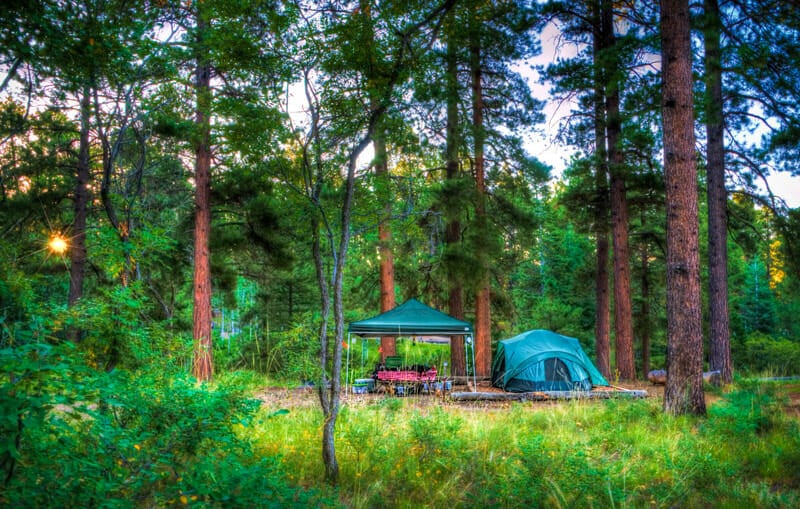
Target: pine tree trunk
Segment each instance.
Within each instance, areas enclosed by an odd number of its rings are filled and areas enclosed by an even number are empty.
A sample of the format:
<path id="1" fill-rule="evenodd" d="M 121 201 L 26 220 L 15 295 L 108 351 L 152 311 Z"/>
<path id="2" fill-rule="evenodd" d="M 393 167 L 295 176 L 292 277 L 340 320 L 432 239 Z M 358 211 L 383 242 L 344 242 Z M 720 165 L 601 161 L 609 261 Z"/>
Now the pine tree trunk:
<path id="1" fill-rule="evenodd" d="M 79 150 L 77 164 L 74 209 L 74 217 L 70 241 L 70 281 L 68 297 L 68 306 L 72 307 L 82 298 L 86 261 L 87 263 L 86 232 L 89 198 L 90 162 L 89 140 L 90 132 L 90 91 L 88 85 L 83 92 L 80 104 L 80 117 Z M 71 339 L 77 341 L 81 335 L 77 330 L 70 333 Z"/>
<path id="2" fill-rule="evenodd" d="M 196 102 L 195 125 L 197 130 L 195 146 L 195 214 L 194 240 L 193 311 L 193 327 L 194 349 L 193 375 L 200 381 L 209 381 L 213 374 L 212 341 L 212 326 L 210 252 L 209 244 L 211 221 L 210 199 L 211 195 L 210 173 L 211 161 L 210 131 L 211 93 L 210 85 L 211 67 L 203 50 L 202 38 L 197 42 L 198 50 L 195 83 Z M 205 20 L 198 14 L 197 29 L 200 39 L 206 27 Z"/>
<path id="3" fill-rule="evenodd" d="M 596 323 L 595 327 L 596 343 L 596 357 L 597 367 L 606 378 L 611 378 L 610 359 L 610 302 L 608 262 L 609 258 L 609 249 L 608 232 L 604 230 L 596 232 L 596 260 L 597 266 L 595 295 L 596 299 Z"/>
<path id="4" fill-rule="evenodd" d="M 484 102 L 482 85 L 481 52 L 479 36 L 476 32 L 472 37 L 472 45 L 470 49 L 471 59 L 472 110 L 473 116 L 474 150 L 475 177 L 477 196 L 476 219 L 481 228 L 485 223 L 486 208 L 485 204 L 486 198 L 484 146 L 483 117 Z M 480 376 L 489 376 L 491 372 L 491 330 L 489 274 L 489 268 L 483 261 L 478 269 L 481 275 L 476 293 L 475 332 L 475 375 Z"/>
<path id="5" fill-rule="evenodd" d="M 667 221 L 667 376 L 664 399 L 664 412 L 674 415 L 687 414 L 706 415 L 703 386 L 703 352 L 699 252 L 698 196 L 694 133 L 692 59 L 688 0 L 661 0 L 663 96 L 662 100 Z"/>
<path id="6" fill-rule="evenodd" d="M 382 223 L 379 228 L 380 274 L 381 312 L 386 312 L 396 307 L 396 301 L 394 291 L 394 272 L 393 255 L 391 247 L 391 230 L 388 225 Z M 382 360 L 389 356 L 397 356 L 396 339 L 393 335 L 386 337 L 381 337 L 381 356 Z"/>
<path id="7" fill-rule="evenodd" d="M 450 374 L 454 376 L 466 376 L 466 352 L 464 336 L 451 336 L 450 340 L 451 360 L 451 369 Z M 448 302 L 450 315 L 456 318 L 463 320 L 464 316 L 463 289 L 459 286 L 450 289 Z"/>
<path id="8" fill-rule="evenodd" d="M 727 245 L 727 196 L 725 184 L 725 161 L 722 71 L 720 59 L 720 16 L 718 0 L 705 0 L 705 62 L 707 138 L 708 233 L 709 277 L 709 317 L 710 339 L 709 366 L 712 371 L 719 370 L 722 382 L 728 384 L 732 382 L 732 367 L 730 347 L 727 271 L 728 260 Z"/>
<path id="9" fill-rule="evenodd" d="M 492 359 L 491 344 L 490 301 L 489 278 L 487 273 L 483 279 L 479 290 L 476 296 L 475 339 L 475 375 L 484 377 L 490 376 Z"/>
<path id="10" fill-rule="evenodd" d="M 633 329 L 630 274 L 630 255 L 628 239 L 628 224 L 627 203 L 624 179 L 612 170 L 611 187 L 612 229 L 613 248 L 615 332 L 616 370 L 622 380 L 636 380 L 633 343 Z M 609 154 L 614 152 L 611 148 Z"/>
<path id="11" fill-rule="evenodd" d="M 378 184 L 377 199 L 384 204 L 384 213 L 378 226 L 378 246 L 380 286 L 380 307 L 382 313 L 388 311 L 396 307 L 394 277 L 394 265 L 391 239 L 392 235 L 390 224 L 392 213 L 392 205 L 393 197 L 389 190 L 390 186 L 388 162 L 388 154 L 386 144 L 386 133 L 383 123 L 383 113 L 376 118 L 374 132 L 372 139 L 374 153 L 373 166 Z M 373 111 L 378 111 L 382 108 L 375 90 L 380 85 L 376 77 L 377 64 L 375 59 L 374 32 L 364 51 L 370 56 L 370 65 L 367 74 L 368 89 L 373 94 L 371 100 L 371 107 Z M 380 339 L 381 361 L 387 357 L 396 355 L 396 338 L 392 336 L 385 336 Z M 372 7 L 371 2 L 364 0 L 359 0 L 359 11 L 370 24 L 372 21 Z"/>
<path id="12" fill-rule="evenodd" d="M 452 180 L 460 177 L 460 168 L 458 156 L 459 135 L 458 105 L 459 101 L 457 45 L 452 39 L 453 21 L 453 16 L 452 12 L 447 19 L 448 38 L 446 60 L 447 105 L 446 148 L 446 180 Z M 466 376 L 466 353 L 464 336 L 451 336 L 450 343 L 450 355 L 451 374 L 455 376 Z M 460 319 L 464 319 L 463 287 L 458 277 L 449 277 L 448 303 L 450 316 Z M 448 251 L 461 244 L 461 224 L 457 217 L 451 217 L 448 221 L 446 232 L 446 242 Z"/>
<path id="13" fill-rule="evenodd" d="M 392 214 L 392 199 L 385 199 L 384 217 L 378 227 L 379 241 L 378 249 L 379 253 L 381 312 L 389 311 L 396 306 L 394 276 L 394 266 L 391 242 L 392 236 L 391 228 L 389 224 Z M 388 186 L 388 157 L 384 133 L 378 130 L 374 138 L 373 143 L 375 154 L 375 162 L 374 167 L 377 178 Z M 397 355 L 396 346 L 396 338 L 393 336 L 381 337 L 380 343 L 381 347 L 381 359 L 384 360 L 389 356 Z M 383 194 L 388 197 L 389 192 Z"/>
<path id="14" fill-rule="evenodd" d="M 613 253 L 614 300 L 615 322 L 616 370 L 622 380 L 632 380 L 636 378 L 633 347 L 633 330 L 630 277 L 630 262 L 628 232 L 628 217 L 624 162 L 624 156 L 618 146 L 621 130 L 619 89 L 621 83 L 611 77 L 618 74 L 617 70 L 608 68 L 606 75 L 606 106 L 609 168 L 611 181 L 610 195 L 611 203 Z M 603 1 L 601 17 L 602 21 L 603 47 L 604 51 L 615 51 L 616 39 L 614 32 L 612 6 L 610 1 Z M 605 61 L 612 60 L 606 57 Z"/>
<path id="15" fill-rule="evenodd" d="M 596 278 L 595 282 L 596 314 L 595 334 L 596 361 L 598 368 L 606 378 L 611 379 L 610 356 L 610 304 L 608 263 L 609 259 L 608 219 L 608 166 L 606 144 L 605 72 L 601 63 L 600 52 L 603 43 L 599 1 L 592 4 L 594 9 L 593 25 L 593 51 L 595 79 L 594 115 L 595 139 L 595 196 L 594 229 L 596 237 Z"/>
<path id="16" fill-rule="evenodd" d="M 649 254 L 646 242 L 642 246 L 640 264 L 641 262 L 641 298 L 642 300 L 640 313 L 639 324 L 641 342 L 642 370 L 643 376 L 646 378 L 650 370 L 650 338 L 651 334 L 650 325 L 650 308 L 649 304 L 650 294 L 649 271 Z M 646 223 L 643 217 L 642 222 L 642 227 Z"/>

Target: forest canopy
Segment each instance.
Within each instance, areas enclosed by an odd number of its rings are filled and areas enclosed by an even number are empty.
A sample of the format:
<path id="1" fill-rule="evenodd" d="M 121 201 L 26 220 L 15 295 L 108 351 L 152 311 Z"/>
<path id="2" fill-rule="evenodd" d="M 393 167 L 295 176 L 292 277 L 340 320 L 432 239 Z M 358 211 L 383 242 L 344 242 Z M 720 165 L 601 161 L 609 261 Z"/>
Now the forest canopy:
<path id="1" fill-rule="evenodd" d="M 206 32 L 201 38 L 193 4 L 88 2 L 15 3 L 3 15 L 2 148 L 2 342 L 7 345 L 78 338 L 100 366 L 137 365 L 159 359 L 186 364 L 191 332 L 194 201 L 198 136 L 208 136 L 210 229 L 209 246 L 213 317 L 220 366 L 246 366 L 293 378 L 292 336 L 311 326 L 319 312 L 309 216 L 316 207 L 331 235 L 341 227 L 335 211 L 347 157 L 355 157 L 351 241 L 343 277 L 343 307 L 349 320 L 379 312 L 382 290 L 379 253 L 392 253 L 395 302 L 415 297 L 447 311 L 456 282 L 463 293 L 461 316 L 474 320 L 474 298 L 484 266 L 491 289 L 491 339 L 496 340 L 536 326 L 578 337 L 591 352 L 595 348 L 597 237 L 604 205 L 595 164 L 610 150 L 595 143 L 594 72 L 591 19 L 556 3 L 546 6 L 500 3 L 485 13 L 475 42 L 468 31 L 448 29 L 469 7 L 442 3 L 441 8 L 340 5 L 205 2 Z M 731 4 L 722 14 L 725 103 L 727 220 L 723 226 L 727 245 L 731 343 L 738 368 L 785 371 L 787 362 L 774 365 L 772 347 L 797 339 L 796 213 L 753 185 L 768 172 L 791 168 L 796 101 L 773 56 L 791 53 L 792 15 L 754 4 Z M 658 102 L 656 12 L 637 5 L 617 14 L 619 29 L 604 65 L 619 75 L 617 166 L 626 190 L 629 280 L 637 369 L 664 365 L 664 199 Z M 575 153 L 561 177 L 526 153 L 527 134 L 542 127 L 544 116 L 530 89 L 536 75 L 555 98 L 569 98 L 573 113 L 561 119 L 559 141 Z M 556 26 L 576 54 L 534 72 L 520 71 L 542 49 L 538 34 L 546 26 Z M 477 72 L 482 86 L 483 125 L 476 131 L 471 85 Z M 209 71 L 206 97 L 194 93 L 199 60 Z M 760 59 L 746 38 L 772 32 Z M 732 36 L 725 25 L 736 21 L 748 28 Z M 743 68 L 756 69 L 764 78 L 756 82 Z M 474 153 L 476 136 L 481 145 L 480 169 Z M 480 67 L 469 62 L 480 44 Z M 199 114 L 207 115 L 207 134 L 202 133 Z M 707 187 L 701 157 L 700 192 Z M 475 195 L 478 169 L 485 187 Z M 268 334 L 272 347 L 259 347 Z M 761 141 L 749 134 L 759 126 Z M 406 28 L 403 41 L 392 34 Z"/>
<path id="2" fill-rule="evenodd" d="M 800 175 L 799 11 L 784 1 L 710 1 L 686 7 L 686 26 L 670 26 L 672 12 L 650 2 L 424 1 L 205 0 L 201 1 L 42 0 L 5 2 L 0 19 L 0 354 L 16 374 L 3 385 L 12 392 L 22 374 L 75 369 L 88 380 L 109 372 L 115 386 L 126 387 L 137 370 L 161 370 L 176 376 L 173 389 L 183 399 L 192 389 L 186 380 L 209 381 L 244 369 L 291 386 L 310 381 L 317 386 L 325 421 L 323 451 L 329 481 L 338 477 L 333 444 L 347 323 L 378 314 L 413 298 L 475 325 L 474 360 L 468 362 L 463 337 L 451 340 L 449 363 L 454 375 L 488 375 L 496 342 L 534 328 L 576 337 L 609 380 L 643 380 L 651 369 L 668 368 L 677 299 L 685 297 L 693 313 L 696 367 L 723 373 L 797 375 L 800 364 L 800 215 L 766 185 L 773 174 Z M 546 149 L 531 144 L 547 125 L 549 152 L 571 154 L 564 168 L 552 168 L 532 155 Z M 565 50 L 555 61 L 533 66 L 533 59 L 554 45 Z M 220 414 L 235 415 L 232 399 L 209 395 Z M 687 273 L 697 292 L 675 294 L 674 280 Z M 394 337 L 381 338 L 379 357 L 398 353 Z M 556 126 L 546 115 L 545 102 L 564 106 Z M 661 62 L 672 50 L 686 66 L 676 71 Z M 685 238 L 677 237 L 676 214 L 687 213 Z M 1 461 L 9 480 L 14 472 L 9 448 Z M 682 246 L 691 251 L 688 263 L 674 257 Z M 673 27 L 686 46 L 670 46 Z M 673 165 L 680 151 L 687 172 Z"/>

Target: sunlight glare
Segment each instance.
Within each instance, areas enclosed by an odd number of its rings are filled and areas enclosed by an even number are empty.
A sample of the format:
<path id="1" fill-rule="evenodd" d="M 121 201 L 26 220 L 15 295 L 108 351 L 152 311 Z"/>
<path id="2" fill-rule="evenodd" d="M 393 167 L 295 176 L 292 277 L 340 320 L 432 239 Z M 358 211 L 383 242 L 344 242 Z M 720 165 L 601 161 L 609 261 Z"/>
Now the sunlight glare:
<path id="1" fill-rule="evenodd" d="M 48 248 L 54 253 L 58 254 L 62 254 L 66 251 L 68 246 L 66 240 L 62 236 L 58 234 L 54 234 L 51 238 L 48 244 Z"/>

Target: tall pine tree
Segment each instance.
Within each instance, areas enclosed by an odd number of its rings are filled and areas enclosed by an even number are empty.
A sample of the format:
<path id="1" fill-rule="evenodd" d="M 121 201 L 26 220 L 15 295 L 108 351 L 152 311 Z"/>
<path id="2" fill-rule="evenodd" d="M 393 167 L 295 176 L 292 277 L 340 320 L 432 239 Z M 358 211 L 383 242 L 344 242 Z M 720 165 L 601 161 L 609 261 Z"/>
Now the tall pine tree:
<path id="1" fill-rule="evenodd" d="M 667 378 L 664 399 L 664 410 L 672 415 L 689 414 L 705 415 L 706 410 L 703 387 L 703 339 L 700 280 L 698 198 L 695 150 L 692 61 L 689 6 L 687 0 L 661 0 L 661 26 L 663 89 L 662 94 L 667 221 Z"/>

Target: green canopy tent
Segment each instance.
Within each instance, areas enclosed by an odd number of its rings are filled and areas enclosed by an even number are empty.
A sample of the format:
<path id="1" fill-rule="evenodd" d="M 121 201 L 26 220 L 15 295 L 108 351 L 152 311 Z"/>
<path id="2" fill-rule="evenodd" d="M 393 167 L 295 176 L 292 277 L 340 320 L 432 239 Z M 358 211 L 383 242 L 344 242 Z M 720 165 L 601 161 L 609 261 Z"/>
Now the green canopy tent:
<path id="1" fill-rule="evenodd" d="M 577 339 L 565 336 L 546 330 L 531 330 L 506 340 L 499 341 L 497 352 L 492 369 L 493 384 L 509 392 L 556 391 L 591 390 L 592 386 L 608 386 L 609 384 L 585 353 Z"/>
<path id="2" fill-rule="evenodd" d="M 410 299 L 401 305 L 374 317 L 351 323 L 349 327 L 349 334 L 365 337 L 400 336 L 438 336 L 471 335 L 473 331 L 471 323 L 457 319 L 428 306 L 415 299 Z"/>
<path id="3" fill-rule="evenodd" d="M 413 336 L 419 338 L 431 338 L 462 335 L 466 337 L 467 345 L 471 346 L 472 325 L 468 322 L 454 318 L 414 299 L 410 299 L 404 303 L 379 315 L 359 321 L 350 323 L 348 330 L 349 335 L 358 336 L 364 338 L 377 338 L 387 336 Z M 349 369 L 349 354 L 350 350 L 348 347 L 348 371 Z M 349 338 L 347 344 L 352 344 Z"/>

